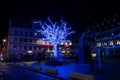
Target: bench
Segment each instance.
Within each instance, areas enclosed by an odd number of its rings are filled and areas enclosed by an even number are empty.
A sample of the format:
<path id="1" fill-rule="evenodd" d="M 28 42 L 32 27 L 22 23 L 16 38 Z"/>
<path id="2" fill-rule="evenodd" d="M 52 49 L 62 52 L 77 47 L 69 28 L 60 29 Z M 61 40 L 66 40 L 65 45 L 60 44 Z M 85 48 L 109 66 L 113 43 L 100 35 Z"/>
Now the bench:
<path id="1" fill-rule="evenodd" d="M 69 79 L 76 80 L 94 80 L 94 76 L 85 74 L 75 73 L 76 72 L 71 72 L 69 76 L 71 78 Z"/>
<path id="2" fill-rule="evenodd" d="M 48 68 L 47 69 L 46 67 L 45 72 L 53 74 L 58 74 L 58 71 L 54 69 Z"/>
<path id="3" fill-rule="evenodd" d="M 43 69 L 39 66 L 35 66 L 34 69 L 36 71 L 42 70 Z"/>

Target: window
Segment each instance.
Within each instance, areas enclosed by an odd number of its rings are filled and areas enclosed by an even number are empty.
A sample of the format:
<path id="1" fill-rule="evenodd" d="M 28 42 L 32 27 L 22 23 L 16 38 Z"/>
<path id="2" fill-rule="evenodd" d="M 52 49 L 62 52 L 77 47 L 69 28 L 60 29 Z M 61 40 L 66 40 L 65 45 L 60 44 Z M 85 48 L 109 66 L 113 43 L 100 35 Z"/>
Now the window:
<path id="1" fill-rule="evenodd" d="M 14 30 L 14 35 L 18 35 L 18 31 L 16 30 Z"/>
<path id="2" fill-rule="evenodd" d="M 26 38 L 24 38 L 24 42 L 28 42 L 28 39 Z"/>
<path id="3" fill-rule="evenodd" d="M 30 43 L 32 43 L 32 39 L 30 39 Z"/>
<path id="4" fill-rule="evenodd" d="M 23 42 L 23 38 L 19 38 L 19 42 Z"/>
<path id="5" fill-rule="evenodd" d="M 17 45 L 13 45 L 13 50 L 17 50 Z"/>
<path id="6" fill-rule="evenodd" d="M 32 50 L 32 46 L 29 46 L 29 50 Z"/>
<path id="7" fill-rule="evenodd" d="M 97 45 L 97 47 L 101 47 L 101 42 L 98 42 Z"/>
<path id="8" fill-rule="evenodd" d="M 23 36 L 23 31 L 20 31 L 19 35 L 22 36 Z"/>
<path id="9" fill-rule="evenodd" d="M 34 33 L 34 36 L 37 36 L 37 33 Z"/>
<path id="10" fill-rule="evenodd" d="M 32 40 L 35 42 L 33 43 L 37 43 L 37 40 L 36 39 Z"/>
<path id="11" fill-rule="evenodd" d="M 28 32 L 25 32 L 25 36 L 28 36 Z"/>
<path id="12" fill-rule="evenodd" d="M 41 46 L 39 46 L 39 50 L 41 50 Z"/>
<path id="13" fill-rule="evenodd" d="M 24 50 L 27 50 L 27 46 L 24 46 Z"/>
<path id="14" fill-rule="evenodd" d="M 22 50 L 23 48 L 22 44 L 21 46 L 20 44 L 18 50 Z"/>
<path id="15" fill-rule="evenodd" d="M 30 32 L 30 36 L 33 36 L 33 32 Z"/>
<path id="16" fill-rule="evenodd" d="M 120 44 L 120 41 L 118 40 L 117 39 L 117 44 Z"/>
<path id="17" fill-rule="evenodd" d="M 110 41 L 109 45 L 113 45 L 113 41 Z"/>
<path id="18" fill-rule="evenodd" d="M 36 50 L 36 46 L 34 46 L 34 50 Z"/>
<path id="19" fill-rule="evenodd" d="M 17 42 L 18 38 L 16 37 L 14 37 L 14 42 Z"/>
<path id="20" fill-rule="evenodd" d="M 103 46 L 107 46 L 107 42 L 103 42 Z"/>

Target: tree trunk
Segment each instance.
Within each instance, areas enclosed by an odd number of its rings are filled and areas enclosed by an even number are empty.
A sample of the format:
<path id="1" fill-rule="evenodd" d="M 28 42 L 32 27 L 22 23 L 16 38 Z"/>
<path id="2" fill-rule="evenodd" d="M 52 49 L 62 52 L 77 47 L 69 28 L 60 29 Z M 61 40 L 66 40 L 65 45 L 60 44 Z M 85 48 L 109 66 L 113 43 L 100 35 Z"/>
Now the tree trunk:
<path id="1" fill-rule="evenodd" d="M 98 61 L 98 67 L 100 70 L 102 66 L 101 65 L 101 57 L 100 52 L 100 48 L 97 49 Z"/>
<path id="2" fill-rule="evenodd" d="M 54 44 L 54 56 L 56 59 L 57 55 L 57 44 Z"/>

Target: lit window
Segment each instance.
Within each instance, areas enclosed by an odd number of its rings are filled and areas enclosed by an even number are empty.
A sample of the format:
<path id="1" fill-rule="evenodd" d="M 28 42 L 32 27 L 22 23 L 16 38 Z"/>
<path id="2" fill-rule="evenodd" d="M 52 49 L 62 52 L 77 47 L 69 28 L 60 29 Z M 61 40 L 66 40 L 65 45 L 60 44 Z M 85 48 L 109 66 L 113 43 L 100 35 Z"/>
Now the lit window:
<path id="1" fill-rule="evenodd" d="M 97 45 L 97 47 L 101 47 L 101 42 L 98 42 Z"/>
<path id="2" fill-rule="evenodd" d="M 96 57 L 96 53 L 92 53 L 94 54 L 91 54 L 94 59 Z"/>
<path id="3" fill-rule="evenodd" d="M 64 44 L 67 45 L 67 42 Z"/>
<path id="4" fill-rule="evenodd" d="M 62 53 L 65 53 L 65 50 L 63 50 Z"/>
<path id="5" fill-rule="evenodd" d="M 66 52 L 69 53 L 69 51 Z"/>
<path id="6" fill-rule="evenodd" d="M 62 41 L 60 45 L 63 45 L 64 43 Z"/>
<path id="7" fill-rule="evenodd" d="M 120 44 L 120 41 L 118 40 L 117 39 L 117 44 Z"/>
<path id="8" fill-rule="evenodd" d="M 103 42 L 103 46 L 107 46 L 107 42 Z"/>
<path id="9" fill-rule="evenodd" d="M 111 40 L 109 45 L 113 45 L 113 40 L 112 42 Z"/>
<path id="10" fill-rule="evenodd" d="M 70 45 L 72 45 L 71 41 L 69 44 Z"/>
<path id="11" fill-rule="evenodd" d="M 37 36 L 37 33 L 34 33 L 34 36 Z"/>

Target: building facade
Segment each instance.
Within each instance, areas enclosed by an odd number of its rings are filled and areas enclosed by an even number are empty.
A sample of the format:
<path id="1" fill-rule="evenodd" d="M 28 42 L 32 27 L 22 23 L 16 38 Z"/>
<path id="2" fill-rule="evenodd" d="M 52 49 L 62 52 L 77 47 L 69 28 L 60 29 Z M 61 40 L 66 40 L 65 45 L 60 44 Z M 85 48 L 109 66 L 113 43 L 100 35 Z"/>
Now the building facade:
<path id="1" fill-rule="evenodd" d="M 115 28 L 111 29 L 101 32 L 93 34 L 95 35 L 88 36 L 91 37 L 93 41 L 91 47 L 91 53 L 93 57 L 97 58 L 98 54 L 98 51 L 97 51 L 99 47 L 100 51 L 101 59 L 120 59 L 120 27 Z"/>
<path id="2" fill-rule="evenodd" d="M 10 25 L 9 29 L 8 38 L 8 44 L 7 46 L 8 56 L 10 56 L 10 54 L 14 54 L 16 55 L 20 54 L 24 55 L 29 53 L 29 54 L 33 55 L 34 54 L 38 54 L 42 52 L 43 50 L 46 56 L 48 55 L 51 56 L 53 53 L 53 46 L 55 45 L 53 45 L 48 42 L 44 41 L 44 39 L 42 35 L 36 32 L 31 28 L 19 27 L 11 25 Z M 72 43 L 69 41 L 65 41 L 67 42 L 61 43 L 58 45 L 58 49 L 62 51 L 62 55 L 65 56 L 69 56 L 73 55 L 70 53 L 72 52 L 71 47 Z"/>

